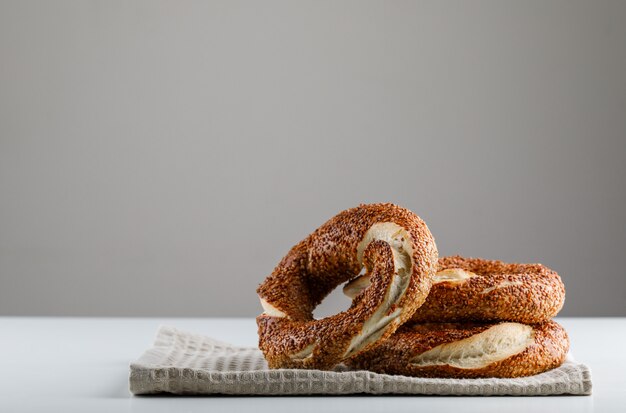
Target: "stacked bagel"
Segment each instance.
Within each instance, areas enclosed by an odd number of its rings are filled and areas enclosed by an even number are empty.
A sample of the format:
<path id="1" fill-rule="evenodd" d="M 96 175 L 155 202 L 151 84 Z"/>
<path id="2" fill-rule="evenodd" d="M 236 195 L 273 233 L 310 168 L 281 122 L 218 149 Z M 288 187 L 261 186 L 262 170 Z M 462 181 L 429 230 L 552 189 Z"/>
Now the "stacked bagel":
<path id="1" fill-rule="evenodd" d="M 562 308 L 566 291 L 557 273 L 540 264 L 507 264 L 503 262 L 456 256 L 439 258 L 434 239 L 425 223 L 411 211 L 392 204 L 370 204 L 357 207 L 339 213 L 291 249 L 257 291 L 264 311 L 257 319 L 260 347 L 271 368 L 331 369 L 340 364 L 381 373 L 428 377 L 476 378 L 481 377 L 517 377 L 537 374 L 561 365 L 570 347 L 565 329 L 550 319 Z M 313 317 L 313 310 L 332 290 L 345 282 L 344 293 L 352 298 L 352 305 L 344 312 L 318 320 Z"/>

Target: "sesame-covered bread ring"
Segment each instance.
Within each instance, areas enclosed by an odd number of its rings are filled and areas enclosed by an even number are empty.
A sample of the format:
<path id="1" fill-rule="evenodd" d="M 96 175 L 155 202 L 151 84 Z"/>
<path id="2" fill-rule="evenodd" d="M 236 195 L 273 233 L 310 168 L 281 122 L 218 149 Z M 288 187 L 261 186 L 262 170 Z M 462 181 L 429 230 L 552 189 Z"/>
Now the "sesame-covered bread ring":
<path id="1" fill-rule="evenodd" d="M 437 267 L 437 249 L 433 238 L 425 223 L 411 211 L 392 204 L 363 205 L 341 212 L 291 249 L 257 291 L 265 312 L 257 317 L 260 347 L 271 368 L 296 368 L 329 369 L 348 358 L 375 345 L 392 334 L 402 324 L 407 321 L 424 301 L 430 289 L 432 279 Z M 349 309 L 336 315 L 316 320 L 311 312 L 337 286 L 357 276 L 364 267 L 372 284 L 355 298 Z"/>
<path id="2" fill-rule="evenodd" d="M 563 305 L 565 297 L 565 288 L 558 274 L 554 271 L 540 264 L 509 264 L 500 261 L 453 256 L 439 258 L 438 271 L 434 278 L 433 285 L 425 303 L 417 310 L 411 319 L 411 323 L 479 321 L 512 321 L 529 324 L 537 323 L 551 319 L 559 312 Z M 368 284 L 367 277 L 361 277 L 347 285 L 343 291 L 352 297 Z"/>
<path id="3" fill-rule="evenodd" d="M 349 361 L 350 366 L 381 373 L 420 377 L 473 378 L 497 377 L 509 378 L 533 375 L 558 367 L 563 363 L 569 348 L 569 341 L 566 331 L 554 321 L 548 321 L 532 325 L 508 322 L 493 324 L 476 324 L 468 323 L 446 324 L 406 324 L 391 337 L 377 347 L 359 354 Z"/>

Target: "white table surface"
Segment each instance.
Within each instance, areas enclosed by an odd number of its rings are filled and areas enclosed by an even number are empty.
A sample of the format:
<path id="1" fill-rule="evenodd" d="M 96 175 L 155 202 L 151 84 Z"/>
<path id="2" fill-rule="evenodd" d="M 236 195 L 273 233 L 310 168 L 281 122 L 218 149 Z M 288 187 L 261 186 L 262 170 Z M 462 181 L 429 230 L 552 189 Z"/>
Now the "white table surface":
<path id="1" fill-rule="evenodd" d="M 570 333 L 571 349 L 576 359 L 590 365 L 594 386 L 592 396 L 526 397 L 435 397 L 413 396 L 285 397 L 223 397 L 131 396 L 128 390 L 129 363 L 150 346 L 159 325 L 164 324 L 211 336 L 238 345 L 256 345 L 256 326 L 253 319 L 222 318 L 216 319 L 118 318 L 48 318 L 0 317 L 0 412 L 153 412 L 208 412 L 233 411 L 319 413 L 359 411 L 371 412 L 497 412 L 502 413 L 548 411 L 558 413 L 626 411 L 626 318 L 564 318 L 558 319 Z"/>

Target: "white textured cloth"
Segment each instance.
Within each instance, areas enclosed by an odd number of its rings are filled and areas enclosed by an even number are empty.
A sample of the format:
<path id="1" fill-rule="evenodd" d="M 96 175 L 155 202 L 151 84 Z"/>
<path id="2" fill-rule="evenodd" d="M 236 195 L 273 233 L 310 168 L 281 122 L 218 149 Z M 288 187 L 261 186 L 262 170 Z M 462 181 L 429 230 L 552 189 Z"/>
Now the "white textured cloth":
<path id="1" fill-rule="evenodd" d="M 180 331 L 172 327 L 163 326 L 159 329 L 154 345 L 137 360 L 130 365 L 130 391 L 134 394 L 172 393 L 190 395 L 213 394 L 246 395 L 304 395 L 379 394 L 468 395 L 557 395 L 564 394 L 585 395 L 591 393 L 591 376 L 587 367 L 568 358 L 561 367 L 535 376 L 511 379 L 451 379 L 417 378 L 380 374 L 367 371 L 349 371 L 344 368 L 331 371 L 284 369 L 269 369 L 260 350 L 252 347 L 238 347 L 203 336 Z"/>

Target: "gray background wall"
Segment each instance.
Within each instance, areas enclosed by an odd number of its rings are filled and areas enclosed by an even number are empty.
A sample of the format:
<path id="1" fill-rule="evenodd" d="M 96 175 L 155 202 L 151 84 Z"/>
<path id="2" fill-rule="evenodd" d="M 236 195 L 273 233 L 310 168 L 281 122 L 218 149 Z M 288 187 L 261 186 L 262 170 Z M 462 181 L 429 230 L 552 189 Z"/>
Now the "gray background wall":
<path id="1" fill-rule="evenodd" d="M 564 315 L 626 315 L 626 184 L 626 1 L 481 1 L 475 2 L 239 1 L 0 1 L 0 315 L 130 315 L 255 316 L 260 310 L 254 289 L 290 247 L 338 211 L 364 202 L 391 201 L 412 209 L 428 222 L 442 254 L 454 253 L 523 262 L 542 262 L 560 272 L 568 288 Z M 330 312 L 348 304 L 335 296 L 325 308 Z"/>

